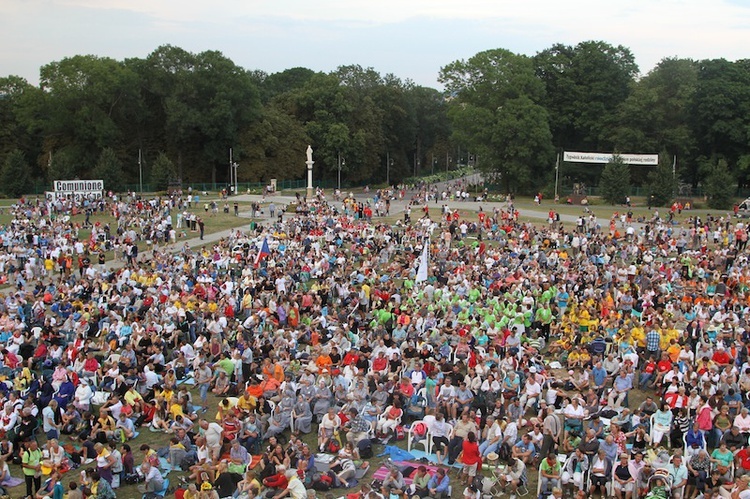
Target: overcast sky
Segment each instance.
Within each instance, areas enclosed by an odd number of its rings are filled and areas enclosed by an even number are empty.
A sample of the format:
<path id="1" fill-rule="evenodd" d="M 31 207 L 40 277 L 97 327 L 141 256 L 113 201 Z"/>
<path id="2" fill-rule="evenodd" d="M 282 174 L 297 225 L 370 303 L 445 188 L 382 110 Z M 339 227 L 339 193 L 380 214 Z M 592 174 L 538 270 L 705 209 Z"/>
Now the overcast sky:
<path id="1" fill-rule="evenodd" d="M 673 56 L 698 59 L 723 57 L 732 60 L 750 57 L 750 0 L 541 0 L 537 1 L 475 0 L 383 0 L 364 2 L 357 0 L 0 0 L 0 75 L 17 74 L 37 84 L 41 65 L 81 53 L 117 58 L 145 57 L 159 45 L 170 44 L 195 52 L 217 49 L 241 66 L 271 73 L 298 66 L 329 72 L 343 64 L 357 64 L 436 88 L 439 68 L 456 59 L 465 59 L 482 50 L 501 48 L 532 55 L 558 42 L 573 45 L 584 40 L 600 40 L 631 48 L 643 75 L 664 57 Z"/>

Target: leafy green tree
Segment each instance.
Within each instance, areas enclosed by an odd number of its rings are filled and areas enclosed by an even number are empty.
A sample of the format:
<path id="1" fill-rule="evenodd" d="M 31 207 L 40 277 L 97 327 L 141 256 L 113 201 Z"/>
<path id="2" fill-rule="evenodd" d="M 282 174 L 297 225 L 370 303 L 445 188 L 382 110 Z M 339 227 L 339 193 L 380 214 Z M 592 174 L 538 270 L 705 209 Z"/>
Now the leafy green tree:
<path id="1" fill-rule="evenodd" d="M 708 206 L 713 209 L 728 209 L 732 204 L 733 197 L 735 193 L 737 185 L 736 180 L 730 171 L 726 160 L 721 159 L 715 162 L 711 162 L 705 165 L 708 170 L 708 174 L 705 179 L 704 186 L 704 191 L 708 201 Z"/>
<path id="2" fill-rule="evenodd" d="M 537 77 L 544 85 L 546 92 L 543 103 L 549 114 L 554 146 L 570 150 L 612 150 L 613 146 L 604 133 L 609 127 L 608 120 L 630 93 L 632 84 L 638 71 L 634 56 L 628 48 L 621 46 L 613 46 L 603 41 L 584 41 L 573 47 L 558 43 L 534 56 L 534 64 Z"/>
<path id="3" fill-rule="evenodd" d="M 44 90 L 46 98 L 42 108 L 36 111 L 46 113 L 42 131 L 48 142 L 48 151 L 71 146 L 77 150 L 83 172 L 87 172 L 94 165 L 101 150 L 106 147 L 112 147 L 119 150 L 125 147 L 131 135 L 132 126 L 140 123 L 140 111 L 142 107 L 139 75 L 123 62 L 108 58 L 78 55 L 45 65 L 40 69 L 40 87 Z"/>
<path id="4" fill-rule="evenodd" d="M 123 186 L 123 170 L 121 162 L 112 148 L 104 148 L 101 153 L 92 173 L 93 178 L 104 180 L 105 189 L 117 192 L 121 190 Z"/>
<path id="5" fill-rule="evenodd" d="M 67 148 L 51 154 L 51 158 L 48 160 L 47 179 L 51 182 L 57 180 L 69 180 L 77 178 L 77 168 L 78 162 L 72 148 Z"/>
<path id="6" fill-rule="evenodd" d="M 664 151 L 679 158 L 683 173 L 688 173 L 693 165 L 692 159 L 696 149 L 691 120 L 693 103 L 697 86 L 698 64 L 690 59 L 665 58 L 644 77 L 632 85 L 632 92 L 619 108 L 615 122 L 607 127 L 609 138 L 614 144 L 616 150 L 634 152 L 632 153 Z"/>
<path id="7" fill-rule="evenodd" d="M 535 76 L 532 61 L 528 57 L 498 49 L 477 54 L 467 61 L 457 61 L 442 68 L 439 79 L 452 97 L 448 114 L 452 123 L 454 140 L 467 146 L 473 152 L 481 157 L 480 168 L 500 174 L 507 191 L 528 191 L 542 179 L 545 170 L 549 171 L 552 166 L 553 148 L 547 111 L 538 103 L 544 96 L 544 86 Z"/>
<path id="8" fill-rule="evenodd" d="M 151 170 L 150 181 L 153 189 L 158 191 L 167 189 L 170 182 L 178 178 L 176 169 L 173 163 L 165 153 L 160 152 L 153 164 Z"/>
<path id="9" fill-rule="evenodd" d="M 7 195 L 16 197 L 21 195 L 30 191 L 31 185 L 30 170 L 22 151 L 17 149 L 12 151 L 6 156 L 2 171 L 2 187 L 0 190 Z"/>
<path id="10" fill-rule="evenodd" d="M 15 76 L 0 78 L 0 158 L 5 158 L 7 154 L 16 149 L 20 149 L 26 158 L 43 158 L 43 149 L 48 141 L 42 134 L 43 126 L 48 117 L 45 111 L 45 104 L 47 97 L 40 88 L 32 85 L 22 78 Z M 40 169 L 33 169 L 34 172 L 41 172 L 45 163 L 39 162 Z"/>
<path id="11" fill-rule="evenodd" d="M 241 181 L 268 182 L 272 177 L 281 180 L 303 178 L 306 170 L 303 154 L 307 146 L 311 142 L 305 131 L 303 124 L 279 108 L 272 102 L 263 109 L 260 120 L 246 128 L 242 133 L 239 144 L 244 152 L 243 158 L 238 163 L 238 177 Z"/>
<path id="12" fill-rule="evenodd" d="M 238 144 L 241 132 L 260 117 L 260 97 L 256 86 L 257 76 L 246 71 L 215 50 L 194 54 L 177 47 L 167 45 L 158 48 L 148 56 L 142 68 L 149 107 L 157 110 L 160 129 L 154 131 L 165 138 L 159 149 L 168 151 L 172 157 L 176 157 L 178 176 L 184 180 L 206 179 L 206 172 L 210 172 L 210 178 L 214 183 L 219 176 L 230 176 L 227 164 L 228 149 Z M 235 155 L 239 157 L 241 152 L 235 149 Z"/>
<path id="13" fill-rule="evenodd" d="M 699 61 L 698 65 L 697 84 L 693 107 L 693 115 L 690 121 L 698 148 L 698 154 L 707 157 L 724 157 L 729 165 L 737 166 L 742 155 L 747 154 L 748 146 L 748 130 L 750 130 L 750 59 L 731 62 L 724 59 Z M 744 175 L 737 180 L 744 183 L 749 178 Z M 739 172 L 730 169 L 733 175 Z"/>
<path id="14" fill-rule="evenodd" d="M 623 162 L 621 157 L 616 155 L 605 166 L 602 173 L 599 185 L 600 194 L 603 199 L 610 204 L 619 204 L 623 203 L 630 190 L 630 169 L 628 165 Z"/>
<path id="15" fill-rule="evenodd" d="M 260 87 L 261 96 L 264 103 L 268 102 L 277 95 L 300 88 L 306 84 L 315 74 L 313 70 L 301 67 L 295 67 L 276 73 L 265 76 L 262 80 Z"/>
<path id="16" fill-rule="evenodd" d="M 651 198 L 651 205 L 656 206 L 665 206 L 669 205 L 676 195 L 677 189 L 677 181 L 673 167 L 673 158 L 665 152 L 659 154 L 659 162 L 655 170 L 649 173 L 648 178 L 648 185 L 649 187 L 648 194 Z"/>

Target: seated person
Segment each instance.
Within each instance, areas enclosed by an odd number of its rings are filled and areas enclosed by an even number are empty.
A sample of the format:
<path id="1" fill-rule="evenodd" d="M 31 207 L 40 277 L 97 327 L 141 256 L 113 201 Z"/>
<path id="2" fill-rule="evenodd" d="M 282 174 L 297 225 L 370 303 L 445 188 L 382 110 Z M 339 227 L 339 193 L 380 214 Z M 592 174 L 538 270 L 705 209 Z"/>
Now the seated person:
<path id="1" fill-rule="evenodd" d="M 384 497 L 390 497 L 390 494 L 401 496 L 406 491 L 406 486 L 403 475 L 398 469 L 392 469 L 388 475 L 383 481 L 381 492 Z"/>
<path id="2" fill-rule="evenodd" d="M 512 448 L 512 457 L 520 460 L 527 464 L 531 463 L 534 459 L 536 454 L 536 449 L 529 434 L 525 434 Z"/>

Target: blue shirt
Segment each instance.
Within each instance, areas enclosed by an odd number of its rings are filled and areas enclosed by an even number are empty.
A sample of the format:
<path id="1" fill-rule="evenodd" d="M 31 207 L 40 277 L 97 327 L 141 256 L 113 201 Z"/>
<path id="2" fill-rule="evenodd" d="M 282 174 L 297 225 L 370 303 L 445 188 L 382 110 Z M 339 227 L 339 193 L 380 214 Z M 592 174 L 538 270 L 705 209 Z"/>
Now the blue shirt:
<path id="1" fill-rule="evenodd" d="M 690 428 L 686 435 L 686 441 L 687 445 L 691 447 L 694 445 L 696 445 L 701 448 L 704 447 L 704 441 L 703 432 L 700 430 L 694 432 L 693 428 Z"/>
<path id="2" fill-rule="evenodd" d="M 595 386 L 602 386 L 604 383 L 607 375 L 607 371 L 602 367 L 594 367 L 592 370 L 592 374 Z"/>
<path id="3" fill-rule="evenodd" d="M 527 452 L 531 451 L 533 456 L 535 450 L 535 446 L 534 446 L 533 442 L 525 443 L 523 439 L 519 440 L 515 445 L 515 447 L 519 448 L 521 452 Z"/>
<path id="4" fill-rule="evenodd" d="M 619 447 L 617 443 L 613 442 L 609 445 L 605 440 L 600 442 L 599 450 L 604 450 L 606 457 L 612 462 L 618 458 L 619 452 Z"/>
<path id="5" fill-rule="evenodd" d="M 430 479 L 427 485 L 428 489 L 435 489 L 437 493 L 447 492 L 449 486 L 450 480 L 447 474 L 438 483 L 438 476 L 436 472 Z"/>
<path id="6" fill-rule="evenodd" d="M 624 378 L 618 375 L 614 381 L 614 388 L 620 392 L 628 390 L 632 387 L 632 382 L 631 378 L 627 376 Z"/>

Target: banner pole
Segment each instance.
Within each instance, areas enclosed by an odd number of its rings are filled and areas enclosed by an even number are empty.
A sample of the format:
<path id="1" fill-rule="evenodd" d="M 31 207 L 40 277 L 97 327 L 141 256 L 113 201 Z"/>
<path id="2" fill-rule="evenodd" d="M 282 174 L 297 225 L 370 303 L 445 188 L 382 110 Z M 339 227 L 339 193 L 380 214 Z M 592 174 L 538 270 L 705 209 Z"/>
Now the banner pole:
<path id="1" fill-rule="evenodd" d="M 559 170 L 560 154 L 558 153 L 557 155 L 555 169 L 555 191 L 554 195 L 556 201 L 558 198 L 558 190 L 559 174 Z"/>

